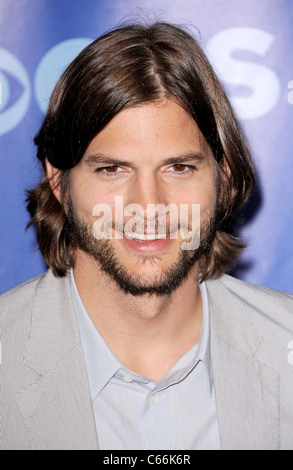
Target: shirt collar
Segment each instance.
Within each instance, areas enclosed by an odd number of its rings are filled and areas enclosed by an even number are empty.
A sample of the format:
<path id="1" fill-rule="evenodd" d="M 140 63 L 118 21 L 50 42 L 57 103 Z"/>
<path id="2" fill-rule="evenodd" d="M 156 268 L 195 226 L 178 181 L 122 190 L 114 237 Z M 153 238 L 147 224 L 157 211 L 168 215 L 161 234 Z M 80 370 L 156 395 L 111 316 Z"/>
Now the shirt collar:
<path id="1" fill-rule="evenodd" d="M 86 364 L 92 400 L 96 397 L 121 367 L 121 363 L 112 352 L 94 325 L 83 304 L 76 286 L 72 269 L 70 272 L 71 295 L 79 329 L 81 342 Z"/>
<path id="2" fill-rule="evenodd" d="M 200 361 L 203 365 L 205 374 L 207 391 L 210 397 L 212 395 L 213 381 L 211 362 L 210 345 L 210 315 L 207 289 L 204 281 L 199 286 L 202 298 L 202 323 L 199 343 L 194 346 L 182 357 L 181 357 L 168 373 L 156 387 L 157 391 L 179 382 L 185 378 L 196 366 Z"/>
<path id="3" fill-rule="evenodd" d="M 202 302 L 203 318 L 201 332 L 201 336 L 199 346 L 198 355 L 198 359 L 202 361 L 205 367 L 208 376 L 210 396 L 212 393 L 213 383 L 213 379 L 211 358 L 211 354 L 210 335 L 211 331 L 210 322 L 210 311 L 209 304 L 207 287 L 205 281 L 199 284 L 202 297 Z"/>
<path id="4" fill-rule="evenodd" d="M 87 371 L 92 400 L 94 400 L 100 392 L 117 372 L 121 369 L 125 370 L 121 363 L 108 346 L 94 325 L 84 306 L 79 294 L 76 286 L 72 268 L 70 272 L 71 295 L 79 329 L 80 337 L 86 364 Z M 200 339 L 199 343 L 190 350 L 176 363 L 165 377 L 157 384 L 156 389 L 161 390 L 184 379 L 201 360 L 204 365 L 208 383 L 209 393 L 211 397 L 213 382 L 212 375 L 210 349 L 210 318 L 208 298 L 206 285 L 204 282 L 199 285 L 202 297 L 203 318 Z"/>

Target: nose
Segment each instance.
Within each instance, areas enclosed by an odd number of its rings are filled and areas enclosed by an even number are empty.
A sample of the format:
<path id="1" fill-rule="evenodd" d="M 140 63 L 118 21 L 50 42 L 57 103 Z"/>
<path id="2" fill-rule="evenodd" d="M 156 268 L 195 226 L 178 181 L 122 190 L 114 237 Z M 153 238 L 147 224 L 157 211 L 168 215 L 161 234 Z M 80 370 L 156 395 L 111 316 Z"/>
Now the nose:
<path id="1" fill-rule="evenodd" d="M 133 204 L 137 206 L 136 210 L 138 215 L 146 220 L 150 220 L 155 217 L 154 206 L 158 209 L 160 204 L 167 205 L 166 195 L 163 186 L 162 188 L 162 183 L 159 179 L 156 174 L 143 172 L 142 174 L 136 176 L 135 181 L 132 182 L 132 186 L 129 189 L 129 196 L 127 199 L 127 204 L 132 206 Z M 156 211 L 156 216 L 157 216 L 160 211 Z M 140 211 L 137 211 L 138 207 Z"/>

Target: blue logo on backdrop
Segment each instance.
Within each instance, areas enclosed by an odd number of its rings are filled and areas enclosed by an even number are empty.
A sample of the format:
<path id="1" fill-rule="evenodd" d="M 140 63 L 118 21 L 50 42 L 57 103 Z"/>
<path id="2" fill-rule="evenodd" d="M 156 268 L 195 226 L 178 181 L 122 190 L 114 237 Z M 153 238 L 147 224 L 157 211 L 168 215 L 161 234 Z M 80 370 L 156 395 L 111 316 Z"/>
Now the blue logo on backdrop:
<path id="1" fill-rule="evenodd" d="M 289 104 L 293 104 L 293 90 L 289 92 L 288 96 L 288 100 Z M 293 80 L 291 80 L 288 84 L 288 88 L 291 89 L 293 89 Z"/>
<path id="2" fill-rule="evenodd" d="M 263 65 L 248 60 L 242 61 L 234 57 L 236 51 L 248 51 L 261 57 L 266 55 L 273 44 L 275 37 L 270 33 L 261 29 L 246 27 L 224 29 L 212 37 L 207 44 L 207 53 L 220 75 L 221 79 L 229 85 L 248 88 L 249 92 L 244 94 L 244 96 L 230 96 L 231 101 L 239 117 L 243 119 L 250 119 L 257 118 L 271 111 L 279 101 L 281 93 L 281 87 L 279 78 L 274 71 Z"/>
<path id="3" fill-rule="evenodd" d="M 6 134 L 15 128 L 21 121 L 29 108 L 31 96 L 31 84 L 27 73 L 21 62 L 12 54 L 8 51 L 0 48 L 0 61 L 2 69 L 0 73 L 0 135 Z M 34 92 L 41 111 L 45 112 L 49 101 L 50 96 L 57 81 L 66 67 L 92 40 L 88 38 L 75 38 L 61 42 L 48 51 L 41 60 L 36 71 L 34 83 Z M 3 71 L 15 78 L 19 82 L 23 89 L 22 94 L 14 104 L 8 108 L 11 92 L 9 82 Z"/>
<path id="4" fill-rule="evenodd" d="M 1 92 L 0 101 L 0 135 L 6 134 L 19 124 L 27 112 L 30 102 L 31 92 L 31 88 L 28 75 L 22 63 L 13 55 L 7 50 L 0 48 L 0 61 L 2 69 L 0 73 Z M 17 79 L 23 88 L 22 94 L 19 98 L 10 108 L 6 109 L 6 106 L 10 98 L 10 89 L 8 81 L 4 74 L 2 73 L 3 71 Z"/>
<path id="5" fill-rule="evenodd" d="M 36 71 L 34 87 L 35 89 L 35 95 L 41 110 L 46 112 L 50 97 L 56 83 L 66 67 L 86 46 L 92 42 L 92 39 L 84 38 L 76 38 L 61 42 L 49 50 L 44 56 L 40 62 Z"/>
<path id="6" fill-rule="evenodd" d="M 224 29 L 214 35 L 207 43 L 206 51 L 220 77 L 227 85 L 232 87 L 229 92 L 231 101 L 235 108 L 239 117 L 243 119 L 254 119 L 271 112 L 280 100 L 281 92 L 281 87 L 279 78 L 274 71 L 262 64 L 257 63 L 253 60 L 250 61 L 235 57 L 236 53 L 243 52 L 252 54 L 252 58 L 257 54 L 261 59 L 268 53 L 276 38 L 270 33 L 260 28 L 239 27 Z M 9 132 L 19 124 L 27 112 L 30 103 L 31 87 L 28 75 L 24 67 L 18 59 L 7 50 L 0 49 L 0 61 L 2 65 L 2 72 L 0 72 L 0 134 L 5 134 Z M 74 38 L 59 43 L 48 51 L 41 60 L 36 71 L 34 81 L 34 93 L 39 106 L 42 112 L 46 111 L 51 93 L 58 79 L 66 67 L 79 53 L 83 49 L 93 41 L 89 38 Z M 23 88 L 22 96 L 8 109 L 10 94 L 9 82 L 3 72 L 7 72 L 19 81 Z M 293 103 L 293 91 L 288 94 L 288 103 Z M 288 89 L 292 88 L 293 82 L 289 82 Z"/>

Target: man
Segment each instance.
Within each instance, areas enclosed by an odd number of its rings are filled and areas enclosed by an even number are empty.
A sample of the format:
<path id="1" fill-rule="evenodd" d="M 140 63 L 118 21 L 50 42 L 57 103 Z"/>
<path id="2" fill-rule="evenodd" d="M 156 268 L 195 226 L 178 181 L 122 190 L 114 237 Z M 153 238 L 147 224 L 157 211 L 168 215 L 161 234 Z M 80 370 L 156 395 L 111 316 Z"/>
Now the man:
<path id="1" fill-rule="evenodd" d="M 148 26 L 132 25 L 111 31 L 88 46 L 69 66 L 56 85 L 42 126 L 35 140 L 43 170 L 43 181 L 28 193 L 28 209 L 31 215 L 30 225 L 35 225 L 40 249 L 50 269 L 47 273 L 11 290 L 1 297 L 1 324 L 3 352 L 1 401 L 2 417 L 2 449 L 293 449 L 293 369 L 288 360 L 288 345 L 293 337 L 293 296 L 250 285 L 225 275 L 243 246 L 231 233 L 231 215 L 246 203 L 254 187 L 254 171 L 244 138 L 223 90 L 203 52 L 191 36 L 180 28 L 163 23 Z"/>

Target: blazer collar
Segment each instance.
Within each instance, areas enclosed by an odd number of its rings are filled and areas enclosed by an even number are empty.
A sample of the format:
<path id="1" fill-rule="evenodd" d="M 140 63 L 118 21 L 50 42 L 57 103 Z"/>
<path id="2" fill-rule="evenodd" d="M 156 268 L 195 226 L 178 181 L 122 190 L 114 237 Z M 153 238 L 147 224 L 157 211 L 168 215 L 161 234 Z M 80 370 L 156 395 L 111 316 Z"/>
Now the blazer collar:
<path id="1" fill-rule="evenodd" d="M 69 279 L 67 277 L 63 278 L 55 278 L 50 270 L 39 280 L 33 300 L 30 334 L 24 361 L 30 367 L 41 375 L 54 366 L 75 346 L 79 343 L 79 335 L 71 300 Z"/>
<path id="2" fill-rule="evenodd" d="M 71 300 L 69 278 L 55 278 L 49 270 L 40 280 L 35 291 L 32 309 L 30 334 L 24 359 L 24 364 L 39 374 L 39 380 L 19 392 L 15 397 L 15 401 L 21 414 L 33 449 L 97 449 L 98 445 L 89 387 L 82 349 L 80 345 L 79 333 Z"/>
<path id="3" fill-rule="evenodd" d="M 253 306 L 253 299 L 249 299 L 251 304 L 246 304 L 233 292 L 220 280 L 207 281 L 211 318 L 211 354 L 219 425 L 222 448 L 231 450 L 274 449 L 279 449 L 280 447 L 279 374 L 269 366 L 258 360 L 258 352 L 263 340 L 260 334 L 251 321 L 256 313 Z"/>

